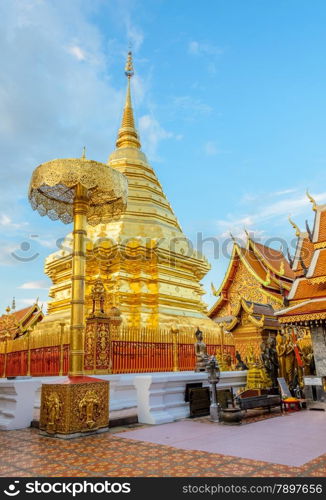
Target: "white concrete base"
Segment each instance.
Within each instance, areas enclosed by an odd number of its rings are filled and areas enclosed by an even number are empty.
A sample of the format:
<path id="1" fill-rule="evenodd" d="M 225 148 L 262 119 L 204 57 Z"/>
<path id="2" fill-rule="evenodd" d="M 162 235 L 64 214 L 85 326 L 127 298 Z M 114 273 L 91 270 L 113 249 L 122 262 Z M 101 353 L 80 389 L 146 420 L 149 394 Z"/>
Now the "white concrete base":
<path id="1" fill-rule="evenodd" d="M 95 377 L 101 379 L 110 381 L 110 411 L 123 410 L 123 409 L 132 408 L 137 406 L 137 395 L 134 383 L 134 378 L 140 375 L 133 373 L 131 374 L 124 374 L 102 375 L 96 375 Z"/>
<path id="2" fill-rule="evenodd" d="M 189 404 L 184 401 L 186 383 L 197 382 L 203 382 L 204 385 L 208 385 L 207 378 L 207 373 L 183 372 L 159 372 L 161 373 L 98 375 L 94 377 L 110 381 L 110 411 L 120 410 L 134 407 L 138 407 L 138 416 L 139 422 L 153 424 L 165 423 L 189 416 Z M 33 419 L 39 420 L 41 385 L 45 383 L 60 383 L 67 377 L 41 377 L 9 380 L 0 378 L 0 430 L 9 430 L 29 427 Z M 246 372 L 223 372 L 217 389 L 243 387 L 246 383 Z"/>
<path id="3" fill-rule="evenodd" d="M 157 373 L 138 375 L 134 381 L 137 390 L 138 410 L 138 419 L 140 423 L 155 424 L 161 424 L 171 422 L 179 419 L 188 417 L 190 413 L 189 403 L 185 402 L 185 391 L 187 383 L 202 382 L 204 386 L 208 386 L 207 373 L 181 372 L 168 372 L 166 373 Z M 233 387 L 234 389 L 246 386 L 247 371 L 222 372 L 220 381 L 217 386 L 217 390 Z"/>
<path id="4" fill-rule="evenodd" d="M 35 396 L 37 389 L 40 387 L 41 381 L 37 379 L 27 378 L 25 379 L 1 380 L 0 387 L 0 430 L 10 430 L 26 428 L 30 426 L 32 418 Z"/>

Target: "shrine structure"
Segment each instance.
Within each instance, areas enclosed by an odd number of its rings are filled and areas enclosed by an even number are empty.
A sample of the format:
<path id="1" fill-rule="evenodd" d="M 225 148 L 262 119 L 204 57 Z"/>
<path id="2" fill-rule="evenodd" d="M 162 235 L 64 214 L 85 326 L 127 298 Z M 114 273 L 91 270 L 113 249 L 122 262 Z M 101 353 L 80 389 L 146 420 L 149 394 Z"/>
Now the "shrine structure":
<path id="1" fill-rule="evenodd" d="M 293 268 L 296 273 L 296 278 L 288 295 L 286 303 L 287 307 L 276 312 L 277 320 L 295 334 L 300 329 L 310 329 L 316 370 L 316 375 L 322 378 L 326 376 L 326 253 L 326 205 L 317 205 L 316 201 L 308 194 L 315 216 L 312 230 L 307 226 L 307 231 L 303 233 L 296 227 L 298 242 L 293 263 Z"/>
<path id="2" fill-rule="evenodd" d="M 229 265 L 222 283 L 217 291 L 212 284 L 213 294 L 219 298 L 209 312 L 209 317 L 213 319 L 223 330 L 232 332 L 236 348 L 244 359 L 248 354 L 249 346 L 254 348 L 255 354 L 259 355 L 261 342 L 271 335 L 275 336 L 281 327 L 273 312 L 281 309 L 290 290 L 295 277 L 295 273 L 290 264 L 282 252 L 256 242 L 247 232 L 247 241 L 244 248 L 234 239 L 233 247 Z"/>
<path id="3" fill-rule="evenodd" d="M 32 305 L 22 309 L 16 310 L 15 304 L 15 300 L 13 300 L 11 309 L 8 305 L 6 309 L 6 314 L 0 315 L 0 339 L 6 337 L 11 340 L 19 338 L 35 327 L 44 318 L 44 314 L 37 301 Z"/>

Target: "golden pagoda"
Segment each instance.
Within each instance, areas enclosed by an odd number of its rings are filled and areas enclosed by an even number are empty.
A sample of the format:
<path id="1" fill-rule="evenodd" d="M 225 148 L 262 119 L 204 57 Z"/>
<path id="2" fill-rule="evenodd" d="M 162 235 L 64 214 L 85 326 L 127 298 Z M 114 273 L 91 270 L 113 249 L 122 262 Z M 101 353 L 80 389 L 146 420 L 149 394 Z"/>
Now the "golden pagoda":
<path id="1" fill-rule="evenodd" d="M 97 278 L 101 278 L 106 290 L 106 307 L 118 307 L 124 324 L 133 327 L 163 327 L 180 326 L 208 328 L 219 332 L 219 327 L 206 316 L 206 307 L 202 300 L 204 291 L 200 282 L 210 268 L 206 259 L 192 248 L 184 234 L 159 181 L 141 148 L 140 138 L 136 129 L 131 97 L 131 79 L 133 75 L 133 65 L 131 52 L 129 52 L 125 72 L 127 79 L 127 90 L 121 125 L 119 129 L 115 149 L 108 159 L 108 165 L 124 174 L 128 180 L 128 198 L 126 211 L 108 223 L 94 227 L 88 226 L 87 233 L 86 290 L 85 304 L 86 314 L 92 307 L 91 291 Z M 42 331 L 54 331 L 59 323 L 69 324 L 71 297 L 71 268 L 72 264 L 71 247 L 71 235 L 67 235 L 62 249 L 50 255 L 45 261 L 45 272 L 51 279 L 53 283 L 49 293 L 51 299 L 48 306 L 48 314 L 42 323 Z"/>

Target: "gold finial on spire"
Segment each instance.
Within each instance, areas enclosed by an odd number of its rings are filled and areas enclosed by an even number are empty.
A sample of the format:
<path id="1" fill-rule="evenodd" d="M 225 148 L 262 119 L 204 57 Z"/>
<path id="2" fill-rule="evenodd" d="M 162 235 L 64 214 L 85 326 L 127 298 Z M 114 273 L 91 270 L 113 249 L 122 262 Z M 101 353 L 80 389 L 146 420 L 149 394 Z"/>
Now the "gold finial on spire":
<path id="1" fill-rule="evenodd" d="M 135 148 L 140 149 L 140 143 L 138 134 L 136 130 L 131 99 L 130 80 L 134 73 L 132 54 L 129 50 L 125 69 L 125 75 L 127 76 L 128 80 L 126 97 L 121 126 L 118 133 L 118 138 L 116 142 L 117 148 L 127 147 L 131 147 Z"/>
<path id="2" fill-rule="evenodd" d="M 317 209 L 317 205 L 315 200 L 310 194 L 308 190 L 308 188 L 306 192 L 306 193 L 309 200 L 312 204 L 312 208 L 315 212 Z"/>
<path id="3" fill-rule="evenodd" d="M 86 159 L 86 148 L 87 147 L 83 146 L 82 157 L 80 158 L 85 159 Z"/>
<path id="4" fill-rule="evenodd" d="M 125 74 L 129 80 L 134 74 L 134 70 L 133 65 L 132 53 L 131 50 L 129 50 L 125 67 Z"/>
<path id="5" fill-rule="evenodd" d="M 296 233 L 295 233 L 297 237 L 299 237 L 301 233 L 300 229 L 299 228 L 296 223 L 292 220 L 290 216 L 289 215 L 288 219 L 293 228 L 296 230 Z"/>

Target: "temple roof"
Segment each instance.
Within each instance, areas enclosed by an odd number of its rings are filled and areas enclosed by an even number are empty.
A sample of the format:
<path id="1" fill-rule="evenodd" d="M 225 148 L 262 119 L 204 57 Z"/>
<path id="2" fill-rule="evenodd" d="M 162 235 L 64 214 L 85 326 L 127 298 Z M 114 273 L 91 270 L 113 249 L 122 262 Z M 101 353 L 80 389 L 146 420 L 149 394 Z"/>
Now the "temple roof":
<path id="1" fill-rule="evenodd" d="M 218 290 L 213 289 L 213 294 L 219 298 L 209 312 L 210 317 L 215 316 L 228 299 L 228 290 L 233 282 L 235 276 L 240 262 L 242 262 L 251 275 L 257 280 L 257 284 L 261 286 L 266 294 L 277 300 L 283 300 L 282 295 L 290 289 L 295 275 L 290 266 L 288 261 L 282 252 L 271 248 L 256 242 L 248 235 L 246 248 L 244 248 L 234 241 L 230 262 L 224 278 Z"/>
<path id="2" fill-rule="evenodd" d="M 318 206 L 315 201 L 308 193 L 308 196 L 313 205 L 312 207 L 315 213 L 314 226 L 312 233 L 307 235 L 309 242 L 310 253 L 305 263 L 302 255 L 300 260 L 302 266 L 302 275 L 297 277 L 293 284 L 290 292 L 288 296 L 290 306 L 276 313 L 280 318 L 280 322 L 292 322 L 304 320 L 316 319 L 316 315 L 322 318 L 324 308 L 326 319 L 326 205 L 322 205 Z M 302 245 L 304 240 L 301 232 L 298 236 L 298 240 L 297 250 L 301 239 Z M 298 252 L 303 251 L 300 248 Z"/>
<path id="3" fill-rule="evenodd" d="M 0 336 L 3 336 L 9 333 L 12 339 L 25 333 L 37 323 L 42 320 L 44 315 L 37 302 L 31 306 L 15 311 L 9 312 L 5 314 L 0 317 Z"/>
<path id="4" fill-rule="evenodd" d="M 238 309 L 235 311 L 234 315 L 218 318 L 214 321 L 219 324 L 224 326 L 228 331 L 232 331 L 240 322 L 243 311 L 246 313 L 249 320 L 254 326 L 267 329 L 280 329 L 280 325 L 277 318 L 274 315 L 274 310 L 272 306 L 268 304 L 263 304 L 249 301 L 241 298 L 238 305 Z"/>

